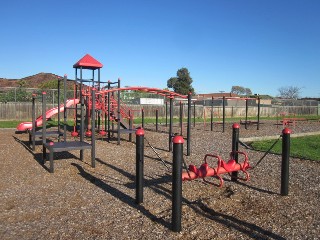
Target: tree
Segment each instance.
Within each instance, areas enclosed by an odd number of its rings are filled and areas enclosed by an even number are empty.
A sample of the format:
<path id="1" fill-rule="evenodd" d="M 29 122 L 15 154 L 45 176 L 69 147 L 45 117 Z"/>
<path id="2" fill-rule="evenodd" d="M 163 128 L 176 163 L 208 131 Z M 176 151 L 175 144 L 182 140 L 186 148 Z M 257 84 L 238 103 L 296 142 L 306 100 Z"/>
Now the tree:
<path id="1" fill-rule="evenodd" d="M 294 86 L 289 86 L 285 87 L 282 87 L 278 89 L 279 93 L 279 97 L 287 99 L 298 99 L 300 94 L 301 88 Z"/>
<path id="2" fill-rule="evenodd" d="M 252 92 L 250 88 L 245 88 L 245 95 L 249 96 L 252 95 Z"/>
<path id="3" fill-rule="evenodd" d="M 250 88 L 245 88 L 241 86 L 232 86 L 231 91 L 231 93 L 234 93 L 238 95 L 248 95 L 246 96 L 252 95 L 252 92 Z"/>
<path id="4" fill-rule="evenodd" d="M 50 81 L 43 82 L 39 84 L 39 88 L 44 89 L 58 89 L 58 81 L 56 80 L 48 80 Z M 62 88 L 62 87 L 63 86 L 59 87 Z"/>
<path id="5" fill-rule="evenodd" d="M 172 88 L 174 91 L 175 92 L 180 94 L 187 95 L 190 91 L 193 95 L 194 93 L 194 88 L 192 87 L 192 83 L 193 81 L 187 68 L 182 68 L 177 71 L 177 77 L 171 77 L 167 82 L 167 86 L 168 88 Z"/>

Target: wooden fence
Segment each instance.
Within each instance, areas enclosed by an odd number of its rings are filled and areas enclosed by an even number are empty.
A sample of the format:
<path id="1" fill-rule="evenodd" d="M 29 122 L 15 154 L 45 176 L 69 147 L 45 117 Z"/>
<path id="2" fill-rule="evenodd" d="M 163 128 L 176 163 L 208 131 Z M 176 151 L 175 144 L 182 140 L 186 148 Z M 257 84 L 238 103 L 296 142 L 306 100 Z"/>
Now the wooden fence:
<path id="1" fill-rule="evenodd" d="M 20 102 L 12 103 L 0 103 L 0 120 L 7 120 L 30 121 L 32 117 L 32 103 Z M 260 109 L 260 117 L 272 117 L 283 112 L 294 115 L 320 115 L 320 106 L 262 106 Z M 143 107 L 144 111 L 145 117 L 151 117 L 155 118 L 156 114 L 156 109 L 158 109 L 159 117 L 165 117 L 165 105 L 160 106 L 150 105 L 126 105 L 133 111 L 134 117 L 141 117 L 141 110 Z M 245 107 L 241 106 L 234 107 L 226 106 L 226 117 L 245 117 Z M 211 107 L 207 107 L 200 105 L 195 105 L 195 114 L 196 118 L 210 118 L 211 114 Z M 222 107 L 213 107 L 214 118 L 222 118 Z M 256 106 L 252 107 L 250 106 L 248 109 L 248 116 L 250 117 L 257 116 L 258 109 Z M 179 117 L 180 109 L 179 105 L 175 105 L 173 113 L 175 118 Z M 42 107 L 40 103 L 36 103 L 36 116 L 40 116 Z M 183 107 L 183 114 L 186 119 L 187 116 L 187 107 L 185 104 Z M 73 119 L 73 112 L 71 109 L 68 113 L 68 119 Z M 51 104 L 47 104 L 47 110 L 56 106 Z M 192 105 L 192 118 L 194 108 Z M 54 115 L 53 118 L 57 118 Z"/>

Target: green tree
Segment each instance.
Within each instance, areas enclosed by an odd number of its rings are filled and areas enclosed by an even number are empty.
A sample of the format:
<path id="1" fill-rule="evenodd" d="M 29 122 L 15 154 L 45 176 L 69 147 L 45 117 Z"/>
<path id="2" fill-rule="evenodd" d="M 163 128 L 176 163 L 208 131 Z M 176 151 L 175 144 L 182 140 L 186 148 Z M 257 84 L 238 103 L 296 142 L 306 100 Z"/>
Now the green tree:
<path id="1" fill-rule="evenodd" d="M 231 93 L 234 93 L 240 95 L 244 95 L 245 94 L 245 90 L 244 87 L 240 86 L 232 86 L 231 91 Z"/>
<path id="2" fill-rule="evenodd" d="M 181 94 L 186 95 L 191 92 L 193 95 L 194 93 L 194 88 L 192 87 L 192 83 L 193 81 L 187 68 L 182 68 L 177 71 L 177 77 L 172 77 L 168 80 L 167 81 L 167 86 L 168 88 L 172 88 L 174 91 L 175 92 Z"/>
<path id="3" fill-rule="evenodd" d="M 240 95 L 245 95 L 249 96 L 252 95 L 252 92 L 250 88 L 245 88 L 241 86 L 232 86 L 231 91 L 231 93 L 234 93 Z"/>
<path id="4" fill-rule="evenodd" d="M 58 81 L 56 80 L 52 80 L 44 82 L 39 85 L 39 88 L 44 89 L 58 89 Z M 59 87 L 62 89 L 63 86 Z"/>
<path id="5" fill-rule="evenodd" d="M 252 95 L 252 92 L 250 88 L 245 88 L 245 94 L 248 96 Z"/>

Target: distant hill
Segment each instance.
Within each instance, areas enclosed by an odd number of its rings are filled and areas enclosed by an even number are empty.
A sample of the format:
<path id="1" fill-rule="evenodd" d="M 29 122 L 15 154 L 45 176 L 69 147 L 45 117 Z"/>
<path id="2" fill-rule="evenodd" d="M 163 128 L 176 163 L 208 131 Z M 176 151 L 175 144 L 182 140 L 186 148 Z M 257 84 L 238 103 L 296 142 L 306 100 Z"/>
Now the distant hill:
<path id="1" fill-rule="evenodd" d="M 19 79 L 12 79 L 0 78 L 0 87 L 19 87 L 21 86 L 27 88 L 38 88 L 44 85 L 45 83 L 53 81 L 58 79 L 60 76 L 57 75 L 52 73 L 42 73 L 44 72 Z"/>

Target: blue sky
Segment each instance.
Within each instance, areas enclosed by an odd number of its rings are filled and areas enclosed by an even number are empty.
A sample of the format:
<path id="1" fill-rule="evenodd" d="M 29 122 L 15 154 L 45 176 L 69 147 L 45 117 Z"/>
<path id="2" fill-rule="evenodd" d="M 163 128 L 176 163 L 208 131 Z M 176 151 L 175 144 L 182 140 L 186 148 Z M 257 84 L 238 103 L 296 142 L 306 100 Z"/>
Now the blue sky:
<path id="1" fill-rule="evenodd" d="M 175 75 L 179 68 L 187 67 L 193 80 L 193 86 L 198 94 L 223 91 L 229 92 L 232 86 L 237 85 L 252 89 L 252 93 L 277 95 L 279 87 L 296 86 L 301 88 L 301 97 L 320 97 L 320 0 L 159 0 L 103 0 L 98 1 L 64 0 L 28 0 L 11 0 L 2 2 L 0 10 L 0 27 L 1 31 L 0 44 L 0 77 L 9 78 L 21 78 L 41 72 L 49 72 L 61 75 L 68 74 L 69 78 L 74 78 L 73 64 L 88 53 L 105 65 L 101 71 L 101 80 L 115 80 L 120 76 L 123 86 L 143 86 L 165 88 L 167 80 Z"/>

